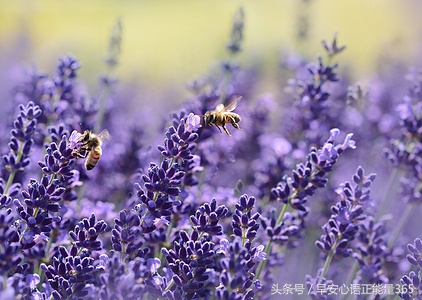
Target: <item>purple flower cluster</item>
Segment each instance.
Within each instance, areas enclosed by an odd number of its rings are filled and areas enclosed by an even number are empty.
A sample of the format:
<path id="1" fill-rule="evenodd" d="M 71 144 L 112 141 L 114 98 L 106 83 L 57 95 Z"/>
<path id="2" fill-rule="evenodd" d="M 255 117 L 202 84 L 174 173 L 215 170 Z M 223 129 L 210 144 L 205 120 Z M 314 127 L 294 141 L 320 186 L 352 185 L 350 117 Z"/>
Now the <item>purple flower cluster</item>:
<path id="1" fill-rule="evenodd" d="M 44 272 L 49 284 L 53 290 L 51 296 L 55 299 L 61 299 L 65 298 L 76 299 L 84 299 L 89 293 L 89 289 L 86 285 L 92 281 L 94 276 L 93 275 L 95 268 L 93 265 L 93 258 L 86 256 L 82 256 L 78 255 L 76 246 L 71 248 L 70 252 L 63 247 L 59 247 L 57 257 L 54 257 L 52 265 L 41 264 L 41 268 Z"/>
<path id="2" fill-rule="evenodd" d="M 422 242 L 420 238 L 416 238 L 413 244 L 408 244 L 407 247 L 410 254 L 407 255 L 407 259 L 412 266 L 416 267 L 416 271 L 411 271 L 408 275 L 404 275 L 400 280 L 404 287 L 403 291 L 398 295 L 402 299 L 419 299 L 422 295 L 422 280 L 420 271 L 422 266 L 421 258 L 422 250 Z"/>
<path id="3" fill-rule="evenodd" d="M 14 128 L 10 131 L 11 135 L 10 141 L 8 145 L 11 153 L 3 155 L 3 170 L 9 171 L 9 176 L 4 193 L 8 195 L 8 191 L 15 179 L 15 175 L 19 175 L 18 171 L 22 171 L 29 165 L 30 161 L 29 155 L 31 148 L 34 143 L 33 136 L 36 131 L 37 124 L 37 120 L 40 116 L 42 112 L 39 106 L 35 106 L 33 102 L 28 102 L 26 106 L 22 105 L 19 105 L 19 114 L 13 124 Z"/>
<path id="4" fill-rule="evenodd" d="M 284 293 L 286 298 L 305 290 L 312 299 L 339 299 L 331 295 L 334 287 L 377 286 L 377 294 L 357 295 L 356 299 L 385 299 L 396 295 L 404 299 L 419 299 L 422 292 L 421 266 L 422 244 L 416 210 L 421 201 L 422 82 L 420 70 L 406 74 L 410 88 L 405 92 L 402 86 L 390 90 L 392 83 L 399 83 L 397 71 L 389 77 L 381 73 L 367 92 L 360 84 L 350 83 L 335 60 L 345 47 L 337 44 L 337 36 L 330 42 L 323 41 L 325 54 L 318 57 L 316 62 L 293 53 L 280 63 L 289 78 L 272 94 L 257 95 L 256 87 L 260 77 L 258 69 L 242 67 L 237 58 L 244 46 L 245 11 L 241 8 L 235 15 L 225 58 L 217 69 L 187 85 L 193 95 L 168 117 L 136 110 L 138 103 L 129 98 L 124 84 L 116 90 L 117 81 L 108 74 L 101 77 L 98 94 L 88 95 L 78 74 L 80 63 L 71 55 L 60 58 L 56 70 L 50 75 L 32 70 L 15 90 L 15 110 L 8 113 L 17 118 L 0 124 L 0 131 L 10 133 L 4 143 L 0 187 L 0 299 L 230 299 L 271 299 Z M 113 30 L 105 63 L 109 70 L 118 66 L 123 27 L 119 19 Z M 232 112 L 241 116 L 240 128 L 230 136 L 204 124 L 207 111 L 221 115 L 213 121 L 233 123 Z M 107 129 L 113 138 L 88 147 L 83 132 L 87 130 L 97 137 L 102 129 Z M 214 111 L 237 97 L 241 99 L 234 111 Z M 95 168 L 87 170 L 84 162 L 95 159 Z M 410 240 L 415 241 L 407 246 L 409 253 L 406 261 L 404 249 Z M 78 157 L 78 151 L 86 151 L 87 157 Z M 378 173 L 365 173 L 363 167 Z"/>
<path id="5" fill-rule="evenodd" d="M 274 197 L 279 201 L 289 205 L 294 209 L 306 212 L 306 208 L 304 205 L 308 197 L 313 195 L 317 189 L 325 187 L 328 181 L 326 177 L 327 173 L 332 171 L 334 165 L 337 161 L 341 153 L 348 148 L 355 149 L 355 141 L 351 140 L 352 134 L 347 135 L 343 143 L 335 146 L 333 144 L 335 138 L 339 135 L 340 131 L 337 129 L 332 129 L 330 133 L 330 137 L 321 149 L 312 148 L 307 157 L 307 164 L 298 164 L 293 172 L 291 177 L 284 177 L 282 181 L 271 191 Z"/>

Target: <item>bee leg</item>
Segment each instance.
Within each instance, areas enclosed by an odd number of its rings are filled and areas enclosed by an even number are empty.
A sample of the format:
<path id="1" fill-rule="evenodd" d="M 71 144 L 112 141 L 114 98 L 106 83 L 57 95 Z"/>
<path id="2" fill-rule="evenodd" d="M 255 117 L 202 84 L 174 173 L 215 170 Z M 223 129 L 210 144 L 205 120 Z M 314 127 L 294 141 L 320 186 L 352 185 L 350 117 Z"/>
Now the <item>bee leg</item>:
<path id="1" fill-rule="evenodd" d="M 241 130 L 241 129 L 237 123 L 236 122 L 232 122 L 234 123 L 231 123 L 233 127 L 239 130 Z"/>
<path id="2" fill-rule="evenodd" d="M 225 126 L 226 125 L 222 125 L 222 127 L 225 131 L 228 136 L 231 136 L 230 132 L 228 130 Z"/>
<path id="3" fill-rule="evenodd" d="M 237 130 L 241 130 L 241 129 L 237 123 L 236 122 L 234 118 L 230 117 L 230 122 L 234 128 L 239 129 Z"/>
<path id="4" fill-rule="evenodd" d="M 220 132 L 221 133 L 222 133 L 221 128 L 217 125 L 215 125 L 218 129 Z M 224 124 L 223 127 L 224 129 Z"/>
<path id="5" fill-rule="evenodd" d="M 87 155 L 82 155 L 81 153 L 77 151 L 73 151 L 72 154 L 73 157 L 85 158 L 86 156 Z"/>
<path id="6" fill-rule="evenodd" d="M 84 148 L 78 148 L 80 149 L 75 149 L 72 151 L 72 155 L 73 157 L 86 158 L 89 152 L 90 151 L 86 151 L 88 150 Z M 80 151 L 85 151 L 84 154 L 81 154 Z"/>

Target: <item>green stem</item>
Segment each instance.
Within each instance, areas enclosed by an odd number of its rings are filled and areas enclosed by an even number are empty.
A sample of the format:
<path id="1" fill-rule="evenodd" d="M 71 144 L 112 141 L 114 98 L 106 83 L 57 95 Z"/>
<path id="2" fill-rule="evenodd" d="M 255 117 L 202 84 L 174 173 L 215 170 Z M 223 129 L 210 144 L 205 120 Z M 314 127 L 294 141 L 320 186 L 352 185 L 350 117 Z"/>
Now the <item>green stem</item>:
<path id="1" fill-rule="evenodd" d="M 7 282 L 8 276 L 7 271 L 3 276 L 3 289 L 4 291 L 7 287 Z"/>
<path id="2" fill-rule="evenodd" d="M 321 281 L 323 277 L 325 277 L 326 274 L 333 258 L 334 256 L 335 251 L 337 246 L 340 239 L 336 239 L 336 240 L 332 248 L 332 249 L 328 255 L 325 261 L 322 273 L 321 274 L 319 277 L 317 282 L 316 285 L 320 284 Z"/>
<path id="3" fill-rule="evenodd" d="M 82 247 L 78 249 L 77 256 L 78 256 L 82 253 L 83 249 Z"/>
<path id="4" fill-rule="evenodd" d="M 8 195 L 9 189 L 13 183 L 14 178 L 16 174 L 17 170 L 13 170 L 9 175 L 9 177 L 6 183 L 5 189 L 4 191 L 4 195 Z M 23 150 L 24 142 L 19 140 L 20 142 L 20 144 L 17 153 L 16 159 L 16 163 L 20 163 L 21 160 L 23 155 Z M 24 123 L 23 130 L 24 131 L 26 131 L 26 128 L 28 121 L 26 118 Z"/>
<path id="5" fill-rule="evenodd" d="M 353 280 L 355 277 L 357 270 L 358 272 L 359 264 L 357 260 L 356 259 L 349 273 L 347 280 L 345 284 L 346 286 L 350 286 L 352 284 Z M 349 293 L 347 293 L 343 299 L 344 300 L 348 299 L 351 294 Z"/>
<path id="6" fill-rule="evenodd" d="M 9 189 L 11 186 L 13 182 L 16 172 L 16 170 L 15 170 L 11 172 L 9 176 L 8 181 L 7 181 L 4 193 L 4 195 L 8 195 Z M 19 160 L 16 162 L 19 162 L 20 158 Z"/>
<path id="7" fill-rule="evenodd" d="M 174 282 L 172 278 L 168 285 L 165 289 L 165 291 L 167 291 L 171 289 L 171 288 L 174 284 Z"/>
<path id="8" fill-rule="evenodd" d="M 226 91 L 230 81 L 231 81 L 232 77 L 232 73 L 230 72 L 226 72 L 226 75 L 225 73 L 224 78 L 222 86 L 221 96 L 221 100 L 224 101 L 227 93 Z"/>
<path id="9" fill-rule="evenodd" d="M 124 257 L 126 253 L 127 244 L 124 243 L 122 246 L 121 257 L 122 262 L 124 262 Z"/>
<path id="10" fill-rule="evenodd" d="M 77 202 L 79 207 L 81 207 L 81 202 L 83 201 L 87 186 L 87 183 L 84 182 L 82 186 L 80 186 L 79 190 L 78 188 L 77 197 Z"/>
<path id="11" fill-rule="evenodd" d="M 171 233 L 172 229 L 174 226 L 174 221 L 172 217 L 171 222 L 167 230 L 166 235 L 166 240 L 167 242 L 170 238 Z M 164 264 L 164 255 L 159 249 L 158 257 L 161 263 L 161 266 L 165 265 Z"/>
<path id="12" fill-rule="evenodd" d="M 169 168 L 170 169 L 173 165 L 175 161 L 175 157 L 173 156 L 172 155 L 169 165 L 168 169 Z"/>
<path id="13" fill-rule="evenodd" d="M 37 285 L 37 289 L 40 290 L 42 289 L 42 284 L 44 281 L 44 273 L 42 269 L 41 270 L 39 263 L 37 267 L 38 271 L 36 273 L 38 274 L 40 278 L 40 282 Z M 48 253 L 47 251 L 46 253 Z"/>
<path id="14" fill-rule="evenodd" d="M 227 93 L 227 88 L 229 84 L 233 77 L 232 71 L 228 71 L 224 72 L 221 89 L 221 101 L 224 101 Z M 229 63 L 234 60 L 234 58 L 235 54 L 230 53 L 229 56 L 228 62 L 226 63 Z"/>
<path id="15" fill-rule="evenodd" d="M 262 260 L 259 265 L 258 268 L 255 278 L 255 279 L 259 279 L 260 276 L 262 272 L 266 265 L 267 259 L 263 260 Z M 270 254 L 272 244 L 272 240 L 270 240 L 267 244 L 265 248 L 266 257 L 268 258 Z"/>
<path id="16" fill-rule="evenodd" d="M 395 195 L 392 195 L 393 187 L 396 187 L 395 183 L 397 182 L 400 175 L 399 169 L 397 167 L 392 170 L 387 185 L 387 189 L 386 189 L 381 202 L 380 201 L 380 206 L 376 214 L 375 219 L 378 220 L 385 212 L 390 211 L 390 209 L 393 199 L 395 199 Z"/>
<path id="17" fill-rule="evenodd" d="M 49 185 L 52 184 L 53 180 L 54 182 L 55 176 L 57 174 L 52 174 L 49 181 Z"/>
<path id="18" fill-rule="evenodd" d="M 109 85 L 106 85 L 105 90 L 100 96 L 99 99 L 99 106 L 97 116 L 97 120 L 95 124 L 94 129 L 95 132 L 99 132 L 103 123 L 105 115 L 107 101 L 106 100 L 110 95 L 111 89 Z"/>
<path id="19" fill-rule="evenodd" d="M 37 215 L 40 208 L 38 207 L 37 206 L 34 210 L 33 215 L 31 215 L 35 218 Z M 29 227 L 27 227 L 22 235 L 21 234 L 20 241 L 22 241 L 24 237 L 24 234 L 30 230 Z"/>
<path id="20" fill-rule="evenodd" d="M 288 208 L 288 204 L 284 204 L 284 205 L 281 212 L 280 212 L 279 216 L 277 220 L 277 225 L 282 223 L 284 218 L 285 213 L 286 213 Z"/>
<path id="21" fill-rule="evenodd" d="M 40 277 L 40 282 L 37 286 L 39 290 L 40 289 L 44 280 L 44 275 L 45 275 L 43 271 L 40 267 L 40 264 L 38 264 L 37 269 L 38 267 L 38 272 L 37 272 Z M 54 231 L 53 231 L 49 238 L 45 249 L 45 253 L 49 253 L 51 246 L 53 242 Z M 47 263 L 47 260 L 44 259 L 44 262 Z"/>
<path id="22" fill-rule="evenodd" d="M 284 204 L 284 205 L 281 211 L 277 220 L 277 225 L 282 223 L 281 222 L 283 221 L 285 213 L 286 213 L 288 208 L 288 204 Z M 266 265 L 267 261 L 267 259 L 261 261 L 258 267 L 255 279 L 258 279 Z M 272 240 L 270 240 L 267 244 L 265 248 L 266 257 L 268 258 L 271 252 Z"/>
<path id="23" fill-rule="evenodd" d="M 394 230 L 390 237 L 390 238 L 387 245 L 390 250 L 394 245 L 408 219 L 409 219 L 415 207 L 415 203 L 408 203 L 405 210 L 396 226 L 394 226 Z"/>
<path id="24" fill-rule="evenodd" d="M 247 229 L 242 226 L 243 227 L 242 230 L 242 247 L 246 246 L 245 245 L 246 239 Z"/>

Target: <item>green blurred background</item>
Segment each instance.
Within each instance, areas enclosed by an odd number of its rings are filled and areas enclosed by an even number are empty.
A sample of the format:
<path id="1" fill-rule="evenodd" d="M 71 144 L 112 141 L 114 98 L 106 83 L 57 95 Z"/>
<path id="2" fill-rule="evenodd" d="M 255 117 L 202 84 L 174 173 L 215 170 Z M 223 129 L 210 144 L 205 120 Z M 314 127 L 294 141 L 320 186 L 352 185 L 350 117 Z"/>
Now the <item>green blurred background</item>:
<path id="1" fill-rule="evenodd" d="M 245 39 L 239 61 L 244 66 L 258 65 L 264 79 L 261 89 L 270 91 L 282 51 L 296 51 L 313 59 L 322 52 L 321 39 L 331 40 L 334 32 L 338 32 L 339 44 L 347 44 L 347 50 L 336 59 L 345 67 L 352 66 L 352 80 L 358 80 L 371 74 L 377 66 L 380 55 L 418 62 L 419 42 L 421 23 L 418 19 L 419 4 L 415 1 L 377 0 L 264 0 L 260 1 L 220 0 L 163 0 L 145 1 L 77 0 L 69 1 L 47 0 L 0 0 L 0 74 L 3 78 L 15 76 L 16 65 L 29 66 L 36 64 L 38 68 L 47 72 L 53 71 L 60 56 L 71 53 L 78 58 L 82 66 L 79 77 L 92 84 L 105 69 L 103 61 L 107 48 L 111 30 L 118 17 L 122 19 L 123 30 L 122 51 L 119 65 L 114 72 L 121 82 L 136 84 L 141 82 L 145 90 L 157 91 L 164 87 L 182 91 L 185 82 L 205 73 L 221 59 L 226 57 L 225 46 L 228 40 L 233 17 L 237 9 L 242 5 L 245 15 Z M 297 37 L 299 28 L 304 25 L 303 20 L 308 21 L 308 36 L 305 42 Z"/>

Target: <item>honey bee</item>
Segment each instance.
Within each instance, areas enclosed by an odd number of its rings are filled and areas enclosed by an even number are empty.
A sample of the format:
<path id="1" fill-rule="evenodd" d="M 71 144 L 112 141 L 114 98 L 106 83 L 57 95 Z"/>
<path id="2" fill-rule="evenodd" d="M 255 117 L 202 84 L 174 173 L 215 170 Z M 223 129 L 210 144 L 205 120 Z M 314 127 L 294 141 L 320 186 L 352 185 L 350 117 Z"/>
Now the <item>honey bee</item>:
<path id="1" fill-rule="evenodd" d="M 102 132 L 97 135 L 88 130 L 85 130 L 80 139 L 81 145 L 78 149 L 74 149 L 72 155 L 82 158 L 86 158 L 85 164 L 86 170 L 92 170 L 97 164 L 102 154 L 102 147 L 101 149 L 102 141 L 110 140 L 110 134 L 105 128 Z"/>
<path id="2" fill-rule="evenodd" d="M 237 104 L 241 97 L 237 97 L 232 100 L 225 106 L 222 104 L 217 105 L 216 109 L 212 111 L 207 111 L 204 116 L 205 125 L 210 126 L 214 125 L 218 128 L 221 133 L 220 125 L 224 130 L 228 136 L 232 136 L 228 130 L 224 125 L 230 123 L 235 129 L 241 130 L 237 123 L 241 121 L 241 117 L 238 114 L 231 112 L 236 108 Z"/>

